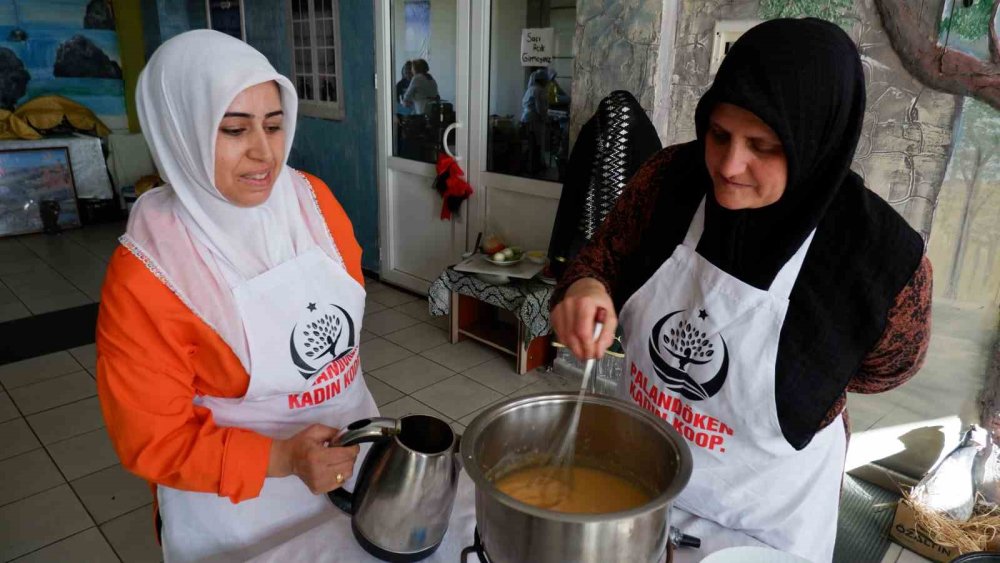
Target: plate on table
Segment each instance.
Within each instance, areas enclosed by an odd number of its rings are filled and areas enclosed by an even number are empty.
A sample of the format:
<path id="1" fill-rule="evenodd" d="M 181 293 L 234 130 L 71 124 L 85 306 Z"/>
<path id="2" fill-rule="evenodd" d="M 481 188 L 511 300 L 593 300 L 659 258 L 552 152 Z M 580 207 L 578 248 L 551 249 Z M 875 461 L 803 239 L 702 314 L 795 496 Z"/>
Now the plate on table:
<path id="1" fill-rule="evenodd" d="M 505 267 L 511 266 L 515 265 L 519 263 L 523 260 L 523 256 L 516 259 L 506 260 L 501 262 L 499 261 L 494 261 L 490 256 L 483 256 L 484 260 L 491 264 L 498 266 Z"/>
<path id="2" fill-rule="evenodd" d="M 548 258 L 546 251 L 538 250 L 525 252 L 525 256 L 533 263 L 538 264 L 545 264 Z"/>
<path id="3" fill-rule="evenodd" d="M 740 546 L 723 549 L 710 554 L 701 561 L 701 563 L 809 563 L 807 560 L 793 554 L 767 547 L 753 546 Z"/>
<path id="4" fill-rule="evenodd" d="M 510 282 L 510 278 L 505 275 L 490 274 L 480 273 L 476 273 L 475 276 L 485 282 L 495 285 L 505 285 Z"/>

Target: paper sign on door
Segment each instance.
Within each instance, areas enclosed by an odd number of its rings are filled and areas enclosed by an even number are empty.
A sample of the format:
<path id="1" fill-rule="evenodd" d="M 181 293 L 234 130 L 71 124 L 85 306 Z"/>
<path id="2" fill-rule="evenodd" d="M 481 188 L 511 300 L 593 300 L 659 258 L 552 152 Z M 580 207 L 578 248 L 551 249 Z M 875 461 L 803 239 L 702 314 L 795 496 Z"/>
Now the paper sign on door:
<path id="1" fill-rule="evenodd" d="M 520 58 L 522 66 L 550 66 L 552 61 L 555 48 L 553 28 L 522 28 Z"/>

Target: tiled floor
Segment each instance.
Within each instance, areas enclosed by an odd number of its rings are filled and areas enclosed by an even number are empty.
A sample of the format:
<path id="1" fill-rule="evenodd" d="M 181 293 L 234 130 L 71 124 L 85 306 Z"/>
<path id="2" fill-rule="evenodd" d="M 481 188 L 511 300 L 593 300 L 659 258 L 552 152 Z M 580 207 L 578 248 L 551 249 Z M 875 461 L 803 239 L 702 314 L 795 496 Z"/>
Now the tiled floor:
<path id="1" fill-rule="evenodd" d="M 92 345 L 0 366 L 0 476 L 0 561 L 159 561 L 162 555 L 153 538 L 151 496 L 146 483 L 121 468 L 104 428 L 94 382 L 95 349 Z M 484 408 L 508 396 L 554 389 L 579 389 L 579 380 L 569 375 L 539 371 L 520 376 L 514 371 L 514 359 L 470 341 L 449 345 L 446 319 L 430 317 L 425 300 L 371 280 L 367 282 L 368 302 L 362 335 L 361 356 L 367 382 L 384 416 L 397 417 L 412 413 L 427 413 L 446 419 L 459 432 Z"/>
<path id="2" fill-rule="evenodd" d="M 94 376 L 95 348 L 90 345 L 0 367 L 0 475 L 4 476 L 0 483 L 0 560 L 37 561 L 114 561 L 160 561 L 160 555 L 152 535 L 150 490 L 145 483 L 122 469 L 106 433 L 97 398 Z M 144 526 L 135 525 L 140 518 Z"/>
<path id="3" fill-rule="evenodd" d="M 62 309 L 93 303 L 99 300 L 107 262 L 117 244 L 117 238 L 124 231 L 125 223 L 110 223 L 66 231 L 58 235 L 39 234 L 0 239 L 0 322 L 7 321 Z"/>

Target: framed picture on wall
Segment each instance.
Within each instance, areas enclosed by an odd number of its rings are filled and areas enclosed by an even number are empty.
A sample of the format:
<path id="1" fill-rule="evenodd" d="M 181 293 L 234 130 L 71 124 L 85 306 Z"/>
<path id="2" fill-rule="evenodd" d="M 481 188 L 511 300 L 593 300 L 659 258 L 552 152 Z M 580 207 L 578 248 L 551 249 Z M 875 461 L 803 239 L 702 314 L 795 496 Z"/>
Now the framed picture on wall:
<path id="1" fill-rule="evenodd" d="M 81 225 L 77 204 L 75 185 L 68 149 L 64 147 L 46 147 L 48 148 L 0 150 L 0 237 L 21 234 L 40 232 L 54 227 L 63 228 L 77 227 Z"/>
<path id="2" fill-rule="evenodd" d="M 242 0 L 206 0 L 206 9 L 208 28 L 222 32 L 244 41 L 246 40 L 245 31 L 245 19 Z"/>

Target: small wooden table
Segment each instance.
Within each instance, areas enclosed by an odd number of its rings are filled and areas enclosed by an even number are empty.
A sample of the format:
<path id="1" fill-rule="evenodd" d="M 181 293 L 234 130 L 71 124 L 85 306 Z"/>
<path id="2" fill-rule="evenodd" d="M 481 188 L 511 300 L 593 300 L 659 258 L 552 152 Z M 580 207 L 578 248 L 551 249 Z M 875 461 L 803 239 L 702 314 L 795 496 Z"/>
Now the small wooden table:
<path id="1" fill-rule="evenodd" d="M 522 375 L 540 366 L 549 364 L 554 356 L 554 349 L 551 345 L 551 334 L 535 337 L 526 342 L 526 326 L 510 312 L 471 297 L 452 291 L 450 321 L 450 342 L 456 343 L 467 337 L 483 343 L 500 351 L 515 356 L 517 374 Z"/>
<path id="2" fill-rule="evenodd" d="M 447 268 L 431 286 L 428 297 L 431 315 L 450 315 L 450 340 L 454 344 L 468 337 L 515 357 L 517 374 L 524 374 L 540 366 L 549 364 L 555 355 L 551 342 L 548 305 L 554 288 L 537 280 L 512 280 L 507 284 L 490 283 L 475 275 Z"/>

